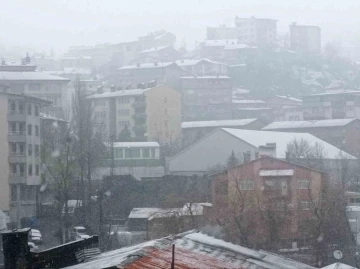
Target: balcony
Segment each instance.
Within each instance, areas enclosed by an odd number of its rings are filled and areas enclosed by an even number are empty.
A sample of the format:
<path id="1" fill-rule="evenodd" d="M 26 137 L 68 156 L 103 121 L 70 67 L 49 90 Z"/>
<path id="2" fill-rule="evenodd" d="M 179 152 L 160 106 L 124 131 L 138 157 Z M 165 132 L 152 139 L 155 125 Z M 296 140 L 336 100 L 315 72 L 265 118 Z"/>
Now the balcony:
<path id="1" fill-rule="evenodd" d="M 8 121 L 13 122 L 11 121 L 21 122 L 25 122 L 26 120 L 26 114 L 25 112 L 15 111 L 9 111 L 8 115 L 7 116 Z"/>
<path id="2" fill-rule="evenodd" d="M 22 154 L 18 153 L 19 154 L 14 153 L 10 153 L 9 157 L 8 158 L 9 163 L 26 163 L 26 154 Z"/>
<path id="3" fill-rule="evenodd" d="M 26 135 L 25 131 L 18 131 L 12 132 L 14 131 L 9 131 L 8 138 L 8 142 L 15 142 L 13 143 L 20 142 L 26 142 Z"/>
<path id="4" fill-rule="evenodd" d="M 27 183 L 26 176 L 27 175 L 23 174 L 11 173 L 9 176 L 9 183 L 12 184 L 25 184 Z"/>

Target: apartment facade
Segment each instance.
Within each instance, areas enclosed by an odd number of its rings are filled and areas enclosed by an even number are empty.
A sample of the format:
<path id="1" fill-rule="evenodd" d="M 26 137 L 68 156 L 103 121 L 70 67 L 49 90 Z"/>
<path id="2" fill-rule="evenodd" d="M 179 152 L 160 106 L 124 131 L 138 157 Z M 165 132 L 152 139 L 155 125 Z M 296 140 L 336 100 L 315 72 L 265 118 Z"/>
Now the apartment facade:
<path id="1" fill-rule="evenodd" d="M 237 31 L 237 38 L 239 42 L 247 44 L 263 46 L 268 45 L 277 45 L 277 20 L 265 18 L 257 18 L 253 17 L 249 18 L 243 18 L 235 17 L 235 27 Z"/>
<path id="2" fill-rule="evenodd" d="M 183 107 L 183 121 L 204 120 L 214 120 L 231 119 L 232 86 L 231 78 L 227 76 L 214 76 L 210 75 L 200 76 L 185 76 L 180 78 Z"/>
<path id="3" fill-rule="evenodd" d="M 44 112 L 53 116 L 64 118 L 66 114 L 70 111 L 71 104 L 69 103 L 68 82 L 71 80 L 64 78 L 35 71 L 36 66 L 30 65 L 12 65 L 2 64 L 0 67 L 0 75 L 2 83 L 10 87 L 11 93 L 28 95 L 47 100 L 52 102 L 52 106 L 44 108 Z"/>
<path id="4" fill-rule="evenodd" d="M 220 216 L 224 212 L 236 212 L 235 209 L 244 207 L 245 213 L 251 214 L 251 221 L 254 221 L 254 231 L 250 237 L 251 240 L 261 241 L 267 237 L 262 225 L 266 225 L 258 214 L 260 209 L 270 211 L 275 218 L 279 215 L 277 220 L 279 227 L 279 237 L 289 246 L 296 244 L 300 246 L 304 238 L 306 238 L 306 232 L 301 229 L 307 221 L 311 220 L 314 216 L 315 208 L 321 206 L 321 195 L 324 179 L 324 175 L 319 171 L 315 170 L 271 157 L 264 157 L 248 162 L 230 169 L 214 178 L 213 185 L 213 214 Z"/>
<path id="5" fill-rule="evenodd" d="M 314 94 L 305 96 L 303 98 L 304 120 L 312 120 L 333 119 L 356 118 L 360 118 L 360 91 L 345 91 L 343 92 Z"/>
<path id="6" fill-rule="evenodd" d="M 122 90 L 116 91 L 113 87 L 112 91 L 95 94 L 89 97 L 94 107 L 94 114 L 97 124 L 104 132 L 105 137 L 110 140 L 113 139 L 118 139 L 121 132 L 124 128 L 128 128 L 132 137 L 138 141 L 156 141 L 160 143 L 167 143 L 175 140 L 180 137 L 181 129 L 181 97 L 179 93 L 167 85 L 160 85 L 149 88 L 143 89 Z"/>
<path id="7" fill-rule="evenodd" d="M 51 105 L 49 101 L 25 95 L 20 95 L 4 92 L 0 92 L 1 112 L 1 142 L 5 153 L 1 155 L 1 164 L 2 169 L 1 178 L 1 210 L 9 212 L 11 222 L 20 225 L 21 219 L 36 216 L 36 201 L 39 187 L 41 183 L 41 167 L 40 152 L 41 148 L 40 133 L 40 112 L 43 107 Z"/>
<path id="8" fill-rule="evenodd" d="M 321 31 L 320 27 L 316 26 L 308 25 L 299 25 L 294 22 L 290 26 L 290 49 L 298 52 L 313 53 L 317 54 L 321 53 Z"/>

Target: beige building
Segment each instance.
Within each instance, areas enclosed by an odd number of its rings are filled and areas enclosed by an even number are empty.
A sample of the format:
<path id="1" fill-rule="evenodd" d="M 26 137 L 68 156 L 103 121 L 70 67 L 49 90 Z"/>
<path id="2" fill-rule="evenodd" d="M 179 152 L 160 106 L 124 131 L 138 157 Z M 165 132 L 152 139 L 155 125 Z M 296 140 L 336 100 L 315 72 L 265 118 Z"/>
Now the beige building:
<path id="1" fill-rule="evenodd" d="M 318 26 L 306 25 L 299 25 L 294 22 L 290 26 L 290 48 L 295 51 L 320 54 L 321 50 L 321 30 Z"/>
<path id="2" fill-rule="evenodd" d="M 123 129 L 127 127 L 130 131 L 133 138 L 138 141 L 156 141 L 160 143 L 165 143 L 173 141 L 180 137 L 181 129 L 181 97 L 179 93 L 167 85 L 160 85 L 149 88 L 143 89 L 120 90 L 116 91 L 114 88 L 110 91 L 95 94 L 89 97 L 94 107 L 94 116 L 98 127 L 102 129 L 106 138 L 110 140 L 114 137 L 113 139 L 118 140 L 120 134 Z"/>
<path id="3" fill-rule="evenodd" d="M 40 112 L 43 106 L 50 106 L 50 102 L 34 97 L 9 93 L 5 92 L 0 92 L 0 140 L 2 151 L 0 157 L 0 184 L 1 188 L 0 203 L 0 208 L 2 211 L 9 212 L 10 222 L 20 224 L 21 219 L 36 216 L 36 198 L 41 181 L 40 140 Z"/>

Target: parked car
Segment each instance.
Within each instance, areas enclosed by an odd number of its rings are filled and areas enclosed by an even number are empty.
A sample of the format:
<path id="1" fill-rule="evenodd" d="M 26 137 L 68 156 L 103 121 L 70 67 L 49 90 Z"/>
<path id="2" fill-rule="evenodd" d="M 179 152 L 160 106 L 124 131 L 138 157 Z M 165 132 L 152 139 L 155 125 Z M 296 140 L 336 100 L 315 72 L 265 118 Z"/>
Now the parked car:
<path id="1" fill-rule="evenodd" d="M 29 246 L 31 252 L 37 252 L 38 250 L 38 246 L 34 245 L 36 244 L 32 242 L 28 242 L 28 246 Z"/>
<path id="2" fill-rule="evenodd" d="M 29 233 L 30 240 L 34 243 L 37 244 L 42 244 L 42 236 L 39 230 L 35 229 L 31 229 Z"/>
<path id="3" fill-rule="evenodd" d="M 71 240 L 80 240 L 85 239 L 90 237 L 86 232 L 86 228 L 82 226 L 76 226 L 72 228 L 70 236 Z"/>

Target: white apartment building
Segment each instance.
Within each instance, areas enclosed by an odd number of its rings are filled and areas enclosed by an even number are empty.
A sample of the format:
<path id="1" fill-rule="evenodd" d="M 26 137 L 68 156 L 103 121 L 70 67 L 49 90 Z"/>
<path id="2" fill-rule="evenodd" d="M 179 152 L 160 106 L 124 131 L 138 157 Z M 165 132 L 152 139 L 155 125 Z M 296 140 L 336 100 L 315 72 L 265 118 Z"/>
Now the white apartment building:
<path id="1" fill-rule="evenodd" d="M 49 101 L 25 95 L 20 95 L 4 92 L 0 92 L 0 140 L 2 151 L 0 155 L 0 209 L 5 212 L 8 212 L 12 223 L 20 226 L 21 219 L 36 216 L 36 202 L 39 186 L 41 183 L 41 167 L 40 154 L 41 150 L 40 133 L 40 112 L 42 108 L 51 104 Z"/>
<path id="2" fill-rule="evenodd" d="M 35 71 L 36 67 L 35 65 L 26 64 L 22 65 L 18 65 L 2 63 L 0 66 L 0 77 L 1 83 L 8 86 L 11 93 L 18 94 L 24 94 L 51 101 L 52 105 L 44 109 L 45 113 L 56 117 L 63 118 L 69 113 L 71 106 L 68 89 L 68 83 L 70 80 L 65 78 L 51 75 L 41 72 Z"/>
<path id="3" fill-rule="evenodd" d="M 290 49 L 295 51 L 319 54 L 321 51 L 321 30 L 318 26 L 306 25 L 299 25 L 294 22 L 290 26 Z"/>
<path id="4" fill-rule="evenodd" d="M 254 45 L 273 45 L 277 44 L 277 20 L 265 18 L 257 18 L 253 17 L 249 18 L 243 18 L 235 17 L 235 26 L 237 33 L 238 42 L 242 43 Z"/>

